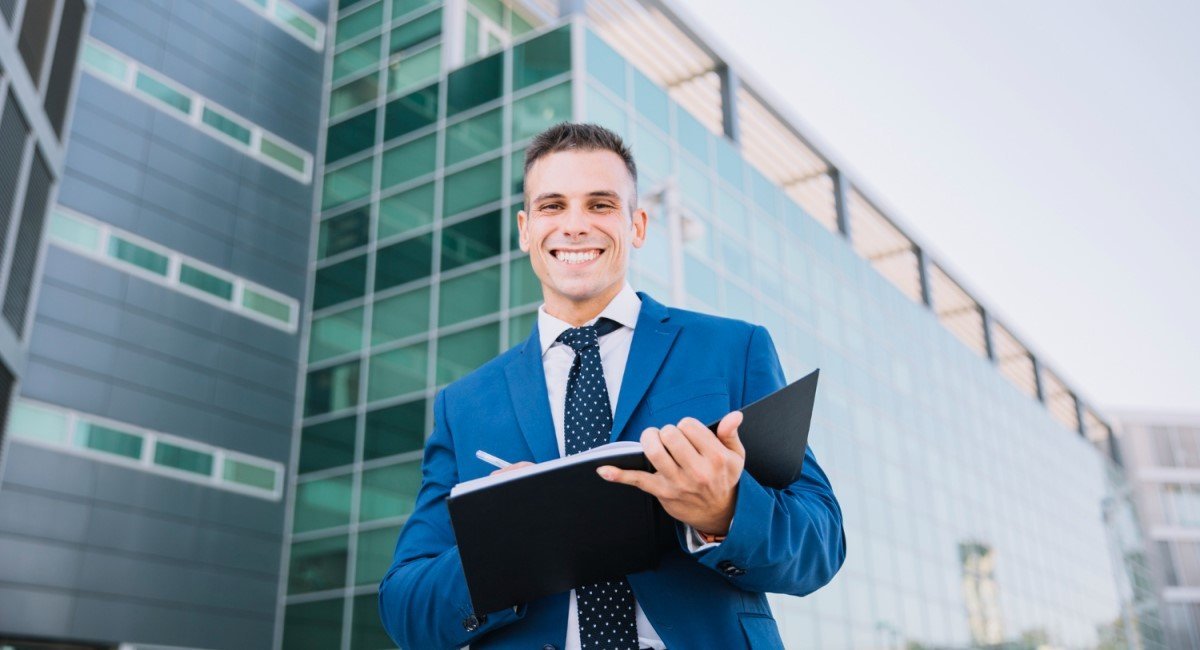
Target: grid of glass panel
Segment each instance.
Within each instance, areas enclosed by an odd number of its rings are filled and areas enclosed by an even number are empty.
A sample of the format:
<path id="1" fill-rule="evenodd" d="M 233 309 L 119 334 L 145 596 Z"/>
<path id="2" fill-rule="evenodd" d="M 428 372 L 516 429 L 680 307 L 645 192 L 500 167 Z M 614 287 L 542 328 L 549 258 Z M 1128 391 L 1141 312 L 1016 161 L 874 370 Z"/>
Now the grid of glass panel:
<path id="1" fill-rule="evenodd" d="M 61 452 L 83 455 L 89 458 L 266 499 L 277 500 L 281 497 L 284 474 L 281 463 L 145 429 L 49 404 L 21 398 L 14 403 L 5 433 L 15 439 L 31 444 L 52 447 Z"/>
<path id="2" fill-rule="evenodd" d="M 247 6 L 263 16 L 297 39 L 316 50 L 321 50 L 324 44 L 325 28 L 321 21 L 306 12 L 287 0 L 238 0 L 243 4 Z"/>
<path id="3" fill-rule="evenodd" d="M 419 484 L 419 459 L 435 391 L 529 335 L 541 289 L 514 241 L 523 148 L 531 134 L 576 114 L 606 125 L 628 138 L 639 164 L 641 196 L 652 206 L 648 245 L 634 253 L 632 285 L 668 302 L 677 291 L 685 307 L 763 323 L 772 333 L 790 378 L 820 366 L 823 384 L 811 442 L 836 487 L 845 515 L 850 557 L 835 582 L 810 597 L 774 599 L 776 616 L 788 647 L 963 647 L 1024 638 L 1064 646 L 1094 646 L 1119 617 L 1098 503 L 1105 493 L 1104 460 L 1080 437 L 1061 426 L 897 289 L 742 158 L 734 144 L 710 131 L 595 34 L 563 28 L 526 34 L 494 53 L 468 33 L 464 65 L 443 75 L 421 58 L 445 44 L 439 36 L 414 45 L 396 34 L 422 33 L 421 17 L 445 10 L 439 3 L 414 2 L 398 13 L 398 2 L 343 2 L 337 26 L 354 34 L 335 38 L 332 89 L 305 396 L 284 621 L 284 647 L 385 647 L 371 600 Z M 678 268 L 661 209 L 661 192 L 673 186 L 683 225 Z M 571 49 L 583 47 L 583 69 L 571 77 Z M 1003 616 L 999 626 L 978 624 L 985 616 Z M 471 2 L 466 15 L 479 18 L 482 3 Z M 389 49 L 397 37 L 409 50 Z"/>

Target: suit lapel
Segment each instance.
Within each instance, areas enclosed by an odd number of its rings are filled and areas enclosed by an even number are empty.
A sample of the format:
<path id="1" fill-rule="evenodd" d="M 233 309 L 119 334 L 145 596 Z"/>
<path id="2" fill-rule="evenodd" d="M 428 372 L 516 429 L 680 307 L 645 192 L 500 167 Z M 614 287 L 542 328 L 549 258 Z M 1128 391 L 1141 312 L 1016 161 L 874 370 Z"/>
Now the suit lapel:
<path id="1" fill-rule="evenodd" d="M 551 414 L 541 355 L 541 349 L 538 329 L 536 321 L 531 335 L 523 346 L 520 354 L 506 366 L 505 370 L 510 396 L 522 433 L 533 456 L 535 462 L 543 462 L 559 457 L 553 421 Z"/>
<path id="2" fill-rule="evenodd" d="M 610 441 L 618 440 L 636 408 L 640 403 L 653 380 L 657 375 L 678 333 L 679 326 L 669 322 L 669 313 L 665 307 L 645 294 L 638 292 L 642 302 L 623 378 Z"/>

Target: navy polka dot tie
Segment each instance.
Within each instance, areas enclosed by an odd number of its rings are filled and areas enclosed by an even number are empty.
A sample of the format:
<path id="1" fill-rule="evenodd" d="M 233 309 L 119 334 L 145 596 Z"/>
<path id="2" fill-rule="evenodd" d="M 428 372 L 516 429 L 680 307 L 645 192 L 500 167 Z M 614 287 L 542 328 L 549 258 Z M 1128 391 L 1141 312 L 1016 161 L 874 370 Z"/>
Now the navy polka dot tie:
<path id="1" fill-rule="evenodd" d="M 599 350 L 599 337 L 609 333 L 621 326 L 617 323 L 602 317 L 595 325 L 566 330 L 556 339 L 576 350 L 576 355 L 568 376 L 564 417 L 564 448 L 568 456 L 608 443 L 613 424 L 611 407 Z M 627 580 L 622 578 L 583 586 L 576 589 L 580 640 L 582 650 L 637 650 L 638 646 L 634 594 Z"/>

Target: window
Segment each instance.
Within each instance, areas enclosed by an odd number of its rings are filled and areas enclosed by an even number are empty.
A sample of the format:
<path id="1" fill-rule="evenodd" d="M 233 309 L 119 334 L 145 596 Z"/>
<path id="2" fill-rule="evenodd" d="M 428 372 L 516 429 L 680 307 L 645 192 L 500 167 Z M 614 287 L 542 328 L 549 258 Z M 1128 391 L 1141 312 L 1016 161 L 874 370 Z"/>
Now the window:
<path id="1" fill-rule="evenodd" d="M 88 70 L 99 76 L 107 77 L 110 81 L 124 85 L 128 67 L 123 59 L 92 43 L 88 42 L 84 46 L 82 54 L 82 64 Z"/>
<path id="2" fill-rule="evenodd" d="M 344 364 L 309 372 L 307 378 L 305 396 L 305 415 L 309 416 L 351 407 L 358 403 L 359 361 L 353 361 Z"/>
<path id="3" fill-rule="evenodd" d="M 332 118 L 365 103 L 372 102 L 377 98 L 380 85 L 380 73 L 374 73 L 350 82 L 332 91 L 330 96 L 329 115 Z"/>
<path id="4" fill-rule="evenodd" d="M 101 234 L 99 228 L 94 224 L 84 220 L 76 218 L 58 209 L 54 209 L 48 229 L 48 234 L 51 239 L 71 244 L 90 251 L 94 251 L 99 247 Z"/>
<path id="5" fill-rule="evenodd" d="M 75 444 L 80 447 L 125 457 L 136 460 L 141 458 L 144 440 L 142 435 L 122 431 L 89 422 L 82 422 L 79 426 L 75 440 Z"/>
<path id="6" fill-rule="evenodd" d="M 589 30 L 586 39 L 586 65 L 588 74 L 593 77 L 622 99 L 626 97 L 625 78 L 625 69 L 626 63 L 622 57 L 598 36 Z"/>
<path id="7" fill-rule="evenodd" d="M 179 280 L 181 284 L 189 286 L 224 300 L 231 300 L 233 293 L 234 284 L 230 281 L 203 270 L 187 264 L 181 264 Z"/>
<path id="8" fill-rule="evenodd" d="M 55 443 L 66 443 L 69 435 L 67 414 L 60 411 L 39 406 L 22 401 L 17 401 L 11 413 L 8 430 L 14 437 L 30 440 L 36 440 Z"/>
<path id="9" fill-rule="evenodd" d="M 534 273 L 528 257 L 521 257 L 511 260 L 510 265 L 510 307 L 516 307 L 528 304 L 539 303 L 542 299 L 542 291 L 540 281 Z"/>
<path id="10" fill-rule="evenodd" d="M 356 417 L 352 415 L 326 422 L 304 426 L 301 433 L 302 441 L 297 471 L 301 474 L 350 464 L 354 461 Z"/>
<path id="11" fill-rule="evenodd" d="M 669 100 L 666 92 L 659 87 L 641 72 L 635 69 L 633 73 L 634 106 L 638 113 L 646 118 L 665 132 L 669 132 Z"/>
<path id="12" fill-rule="evenodd" d="M 448 116 L 499 98 L 502 93 L 503 65 L 502 52 L 480 60 L 450 73 L 448 77 L 448 91 L 447 106 Z"/>
<path id="13" fill-rule="evenodd" d="M 379 345 L 391 341 L 422 333 L 429 329 L 430 287 L 422 287 L 399 295 L 376 301 L 374 308 L 372 331 L 372 345 Z"/>
<path id="14" fill-rule="evenodd" d="M 440 288 L 439 311 L 439 323 L 444 326 L 483 316 L 498 311 L 500 294 L 500 266 L 493 266 L 453 279 L 443 281 Z"/>
<path id="15" fill-rule="evenodd" d="M 420 450 L 424 445 L 425 419 L 426 415 L 426 400 L 422 399 L 366 413 L 366 422 L 364 459 L 367 460 Z"/>
<path id="16" fill-rule="evenodd" d="M 362 10 L 337 20 L 335 43 L 339 46 L 343 43 L 379 27 L 383 22 L 383 3 L 379 2 Z"/>
<path id="17" fill-rule="evenodd" d="M 202 121 L 218 131 L 246 145 L 251 143 L 251 130 L 233 118 L 207 105 L 202 110 Z"/>
<path id="18" fill-rule="evenodd" d="M 379 203 L 379 213 L 377 239 L 382 239 L 407 232 L 433 223 L 434 211 L 434 183 L 429 183 L 383 199 Z"/>
<path id="19" fill-rule="evenodd" d="M 363 71 L 376 65 L 380 58 L 381 39 L 377 37 L 342 51 L 334 56 L 332 79 L 335 83 L 358 72 Z"/>
<path id="20" fill-rule="evenodd" d="M 388 141 L 405 134 L 433 124 L 437 118 L 438 95 L 440 84 L 435 84 L 410 93 L 388 103 L 386 108 L 384 132 L 384 140 Z"/>
<path id="21" fill-rule="evenodd" d="M 426 384 L 428 350 L 426 342 L 372 355 L 370 361 L 368 387 L 368 401 L 374 401 L 422 390 Z"/>
<path id="22" fill-rule="evenodd" d="M 441 266 L 443 271 L 449 270 L 498 255 L 501 251 L 501 213 L 497 211 L 448 226 L 443 229 Z"/>
<path id="23" fill-rule="evenodd" d="M 274 14 L 277 19 L 290 26 L 300 33 L 309 38 L 313 43 L 319 43 L 319 28 L 316 22 L 284 2 L 277 1 L 274 8 Z"/>
<path id="24" fill-rule="evenodd" d="M 434 45 L 415 54 L 407 55 L 401 60 L 394 61 L 388 65 L 388 86 L 387 91 L 389 95 L 405 91 L 410 88 L 428 82 L 437 76 L 440 70 L 441 62 L 441 45 Z"/>
<path id="25" fill-rule="evenodd" d="M 211 477 L 213 468 L 213 455 L 210 453 L 164 442 L 159 440 L 154 446 L 154 463 L 161 466 Z"/>
<path id="26" fill-rule="evenodd" d="M 605 127 L 624 137 L 628 134 L 627 118 L 624 106 L 612 101 L 606 96 L 596 89 L 595 84 L 589 83 L 587 87 L 586 108 L 588 121 Z"/>
<path id="27" fill-rule="evenodd" d="M 359 350 L 361 346 L 364 310 L 360 307 L 351 309 L 313 319 L 308 360 L 312 363 Z"/>
<path id="28" fill-rule="evenodd" d="M 717 170 L 721 178 L 740 191 L 743 187 L 743 164 L 740 155 L 734 146 L 726 138 L 716 138 Z"/>
<path id="29" fill-rule="evenodd" d="M 376 110 L 372 109 L 333 125 L 328 128 L 327 134 L 326 163 L 330 163 L 373 147 L 376 140 Z"/>
<path id="30" fill-rule="evenodd" d="M 345 534 L 333 537 L 293 543 L 291 547 L 288 575 L 288 594 L 304 593 L 345 587 L 348 552 L 348 538 Z"/>
<path id="31" fill-rule="evenodd" d="M 446 146 L 445 165 L 449 166 L 500 148 L 503 144 L 502 109 L 496 109 L 448 127 L 446 131 Z"/>
<path id="32" fill-rule="evenodd" d="M 316 285 L 314 289 L 313 308 L 320 309 L 360 297 L 365 293 L 366 271 L 366 255 L 360 255 L 351 259 L 319 269 L 316 274 Z"/>
<path id="33" fill-rule="evenodd" d="M 432 272 L 432 234 L 426 234 L 381 249 L 377 252 L 376 263 L 375 290 L 379 291 L 427 277 Z"/>
<path id="34" fill-rule="evenodd" d="M 702 124 L 687 111 L 676 105 L 676 138 L 680 145 L 705 164 L 709 163 L 708 147 L 711 134 Z"/>
<path id="35" fill-rule="evenodd" d="M 511 347 L 523 343 L 531 334 L 534 324 L 537 319 L 537 312 L 533 312 L 514 317 L 509 320 L 509 336 L 508 345 Z"/>
<path id="36" fill-rule="evenodd" d="M 436 377 L 439 385 L 449 383 L 469 373 L 498 354 L 499 338 L 499 325 L 494 323 L 443 337 L 439 340 Z"/>
<path id="37" fill-rule="evenodd" d="M 568 27 L 563 27 L 516 46 L 513 52 L 513 89 L 517 90 L 570 71 L 570 33 Z"/>
<path id="38" fill-rule="evenodd" d="M 234 459 L 225 458 L 222 476 L 226 482 L 267 491 L 275 491 L 278 485 L 279 473 L 277 469 L 256 463 Z"/>
<path id="39" fill-rule="evenodd" d="M 138 71 L 134 87 L 149 98 L 185 114 L 190 113 L 192 100 L 188 95 L 155 78 L 148 75 L 144 72 Z"/>
<path id="40" fill-rule="evenodd" d="M 564 83 L 542 91 L 518 101 L 513 105 L 513 131 L 512 138 L 514 142 L 526 139 L 557 123 L 569 120 L 571 116 L 571 106 L 570 83 Z"/>
<path id="41" fill-rule="evenodd" d="M 360 521 L 364 521 L 408 515 L 412 512 L 421 482 L 420 461 L 413 461 L 364 471 L 362 475 L 362 492 L 360 508 Z"/>
<path id="42" fill-rule="evenodd" d="M 502 158 L 496 158 L 491 160 L 447 176 L 445 179 L 443 215 L 449 217 L 467 210 L 497 201 L 501 198 L 502 188 Z"/>
<path id="43" fill-rule="evenodd" d="M 283 301 L 246 286 L 243 291 L 242 303 L 245 308 L 251 311 L 268 317 L 279 322 L 288 324 L 292 324 L 292 306 Z"/>
<path id="44" fill-rule="evenodd" d="M 384 152 L 382 159 L 383 168 L 382 177 L 382 187 L 387 188 L 432 173 L 436 165 L 436 134 L 431 134 Z"/>
<path id="45" fill-rule="evenodd" d="M 666 141 L 649 129 L 639 123 L 636 128 L 636 138 L 634 142 L 634 154 L 637 161 L 639 174 L 639 184 L 646 191 L 651 190 L 659 180 L 669 175 L 671 171 L 671 155 L 670 148 Z"/>
<path id="46" fill-rule="evenodd" d="M 322 259 L 368 244 L 369 208 L 363 207 L 356 210 L 325 219 L 321 222 L 318 239 L 317 258 Z"/>
<path id="47" fill-rule="evenodd" d="M 355 585 L 378 584 L 391 565 L 400 529 L 399 525 L 359 532 L 356 558 Z M 373 605 L 378 598 L 375 594 L 369 594 L 370 599 Z M 371 621 L 378 626 L 378 615 Z M 376 647 L 387 647 L 387 643 L 383 642 Z"/>
<path id="48" fill-rule="evenodd" d="M 260 152 L 269 158 L 297 172 L 307 173 L 307 161 L 304 155 L 296 152 L 291 146 L 264 134 L 260 142 Z"/>
<path id="49" fill-rule="evenodd" d="M 389 51 L 393 54 L 407 49 L 441 35 L 442 23 L 442 9 L 437 9 L 411 21 L 399 25 L 393 28 L 391 33 Z"/>
<path id="50" fill-rule="evenodd" d="M 169 264 L 167 256 L 161 254 L 122 238 L 114 236 L 109 239 L 109 248 L 108 252 L 111 257 L 128 263 L 156 274 L 166 276 Z"/>
<path id="51" fill-rule="evenodd" d="M 300 650 L 311 650 L 340 647 L 343 615 L 343 600 L 340 595 L 334 599 L 288 605 L 285 611 L 282 647 Z"/>
<path id="52" fill-rule="evenodd" d="M 356 595 L 353 600 L 353 620 L 351 630 L 351 639 L 350 650 L 373 650 L 392 646 L 394 642 L 389 638 L 380 622 L 380 615 L 378 609 L 378 596 L 374 594 Z M 377 582 L 390 565 L 390 561 L 381 571 L 376 581 Z"/>
<path id="53" fill-rule="evenodd" d="M 340 476 L 300 483 L 296 488 L 293 529 L 295 533 L 347 525 L 350 519 L 350 504 L 352 485 L 352 478 L 349 474 Z"/>
<path id="54" fill-rule="evenodd" d="M 433 4 L 438 0 L 393 0 L 393 10 L 392 15 L 393 19 L 415 12 L 418 9 Z"/>
<path id="55" fill-rule="evenodd" d="M 368 158 L 332 172 L 326 173 L 322 192 L 322 208 L 326 209 L 365 197 L 370 193 L 371 188 L 374 158 Z"/>

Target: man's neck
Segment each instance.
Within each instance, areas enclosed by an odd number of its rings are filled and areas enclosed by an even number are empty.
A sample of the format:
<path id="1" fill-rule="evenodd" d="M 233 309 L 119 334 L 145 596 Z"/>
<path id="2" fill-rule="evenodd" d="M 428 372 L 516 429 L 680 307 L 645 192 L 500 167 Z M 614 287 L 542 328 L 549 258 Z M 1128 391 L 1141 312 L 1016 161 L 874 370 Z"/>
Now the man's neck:
<path id="1" fill-rule="evenodd" d="M 603 293 L 583 302 L 576 302 L 561 297 L 557 300 L 546 300 L 544 306 L 546 313 L 575 327 L 579 327 L 600 315 L 625 286 L 625 282 L 619 282 Z"/>

